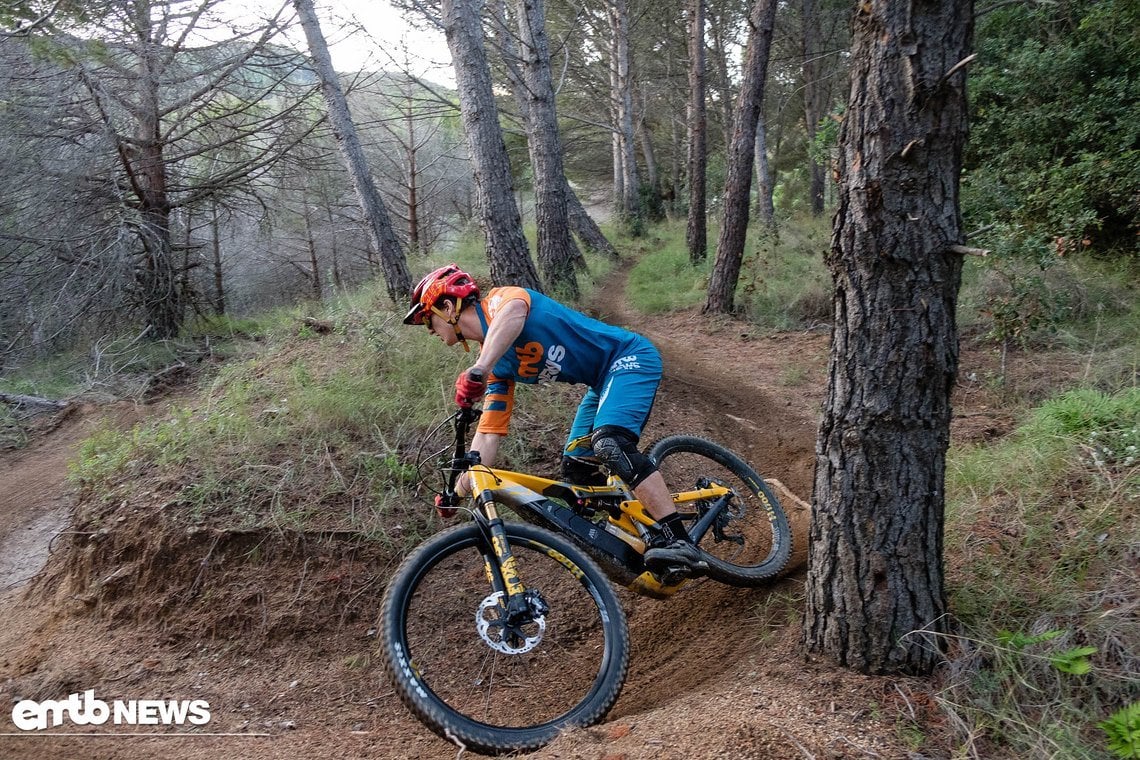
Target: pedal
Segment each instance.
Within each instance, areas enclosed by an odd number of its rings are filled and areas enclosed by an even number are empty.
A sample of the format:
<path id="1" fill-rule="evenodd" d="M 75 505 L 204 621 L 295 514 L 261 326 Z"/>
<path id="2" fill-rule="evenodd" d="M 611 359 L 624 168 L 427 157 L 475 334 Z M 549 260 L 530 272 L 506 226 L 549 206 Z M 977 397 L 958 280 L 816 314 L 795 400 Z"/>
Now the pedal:
<path id="1" fill-rule="evenodd" d="M 676 585 L 685 580 L 695 577 L 697 574 L 693 569 L 683 565 L 673 564 L 657 570 L 653 571 L 654 576 L 657 577 L 660 583 L 665 586 L 671 586 Z"/>

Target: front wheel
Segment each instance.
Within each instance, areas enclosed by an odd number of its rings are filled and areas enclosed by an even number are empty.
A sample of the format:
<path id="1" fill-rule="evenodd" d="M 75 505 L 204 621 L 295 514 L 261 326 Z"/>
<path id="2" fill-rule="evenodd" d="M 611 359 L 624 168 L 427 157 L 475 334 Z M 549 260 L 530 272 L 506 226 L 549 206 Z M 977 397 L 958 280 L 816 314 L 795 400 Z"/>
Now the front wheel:
<path id="1" fill-rule="evenodd" d="M 692 537 L 708 557 L 707 576 L 728 584 L 742 586 L 759 585 L 777 576 L 788 563 L 792 546 L 792 537 L 787 518 L 775 496 L 761 477 L 744 460 L 719 444 L 695 436 L 675 435 L 659 440 L 647 453 L 655 461 L 669 488 L 675 491 L 704 488 L 714 484 L 729 488 L 734 492 L 702 535 Z M 708 501 L 678 506 L 688 530 L 692 532 L 707 513 L 717 505 Z"/>
<path id="2" fill-rule="evenodd" d="M 595 563 L 569 542 L 545 529 L 533 525 L 505 523 L 508 542 L 518 564 L 518 576 L 529 592 L 538 594 L 533 617 L 512 636 L 503 635 L 503 598 L 494 591 L 489 579 L 499 571 L 478 524 L 468 523 L 439 533 L 411 553 L 391 578 L 382 606 L 381 635 L 383 662 L 402 700 L 417 718 L 440 736 L 475 751 L 493 754 L 536 749 L 552 740 L 565 727 L 591 725 L 601 720 L 617 699 L 629 665 L 629 640 L 625 615 L 611 586 Z"/>

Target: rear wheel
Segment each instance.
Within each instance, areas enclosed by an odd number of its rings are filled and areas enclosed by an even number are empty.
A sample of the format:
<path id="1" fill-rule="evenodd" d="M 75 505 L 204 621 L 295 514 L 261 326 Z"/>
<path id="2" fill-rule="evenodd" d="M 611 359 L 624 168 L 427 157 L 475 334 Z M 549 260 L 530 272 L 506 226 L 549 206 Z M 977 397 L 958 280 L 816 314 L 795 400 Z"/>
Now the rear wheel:
<path id="1" fill-rule="evenodd" d="M 714 484 L 730 488 L 733 494 L 703 536 L 696 537 L 699 546 L 708 556 L 709 568 L 706 575 L 724 583 L 741 586 L 759 585 L 777 576 L 785 567 L 790 557 L 792 538 L 787 518 L 778 501 L 761 476 L 736 454 L 720 445 L 698 437 L 678 435 L 659 440 L 647 453 L 656 462 L 669 488 L 675 492 L 707 487 Z M 701 519 L 715 504 L 714 499 L 678 506 L 688 530 L 692 532 Z"/>
<path id="2" fill-rule="evenodd" d="M 613 590 L 596 564 L 566 540 L 538 526 L 507 522 L 505 529 L 521 582 L 541 600 L 530 605 L 534 613 L 512 627 L 503 626 L 505 601 L 492 588 L 487 572 L 499 572 L 477 523 L 470 523 L 440 533 L 415 550 L 397 570 L 388 587 L 382 607 L 382 657 L 401 699 L 420 720 L 442 737 L 483 753 L 527 751 L 543 746 L 567 726 L 587 726 L 600 721 L 617 699 L 628 668 L 629 642 L 625 616 Z"/>

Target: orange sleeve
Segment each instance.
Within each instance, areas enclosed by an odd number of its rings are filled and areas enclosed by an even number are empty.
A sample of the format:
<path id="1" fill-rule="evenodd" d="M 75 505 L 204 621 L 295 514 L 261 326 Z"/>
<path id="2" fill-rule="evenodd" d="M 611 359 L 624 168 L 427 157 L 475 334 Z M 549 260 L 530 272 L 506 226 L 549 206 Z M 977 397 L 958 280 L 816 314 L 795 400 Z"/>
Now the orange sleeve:
<path id="1" fill-rule="evenodd" d="M 484 301 L 484 309 L 489 322 L 493 320 L 503 305 L 512 300 L 523 300 L 529 309 L 531 302 L 530 295 L 524 288 L 513 286 L 505 286 L 492 289 Z"/>
<path id="2" fill-rule="evenodd" d="M 488 382 L 487 391 L 484 398 L 483 411 L 477 428 L 478 432 L 502 435 L 508 435 L 510 417 L 513 410 L 513 401 L 515 381 L 507 379 L 501 379 L 491 374 Z"/>

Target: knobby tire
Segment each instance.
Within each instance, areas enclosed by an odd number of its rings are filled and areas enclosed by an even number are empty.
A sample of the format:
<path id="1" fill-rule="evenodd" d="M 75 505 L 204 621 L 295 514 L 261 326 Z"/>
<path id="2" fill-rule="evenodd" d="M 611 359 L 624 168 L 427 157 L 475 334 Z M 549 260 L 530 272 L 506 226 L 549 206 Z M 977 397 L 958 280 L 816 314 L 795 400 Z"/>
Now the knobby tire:
<path id="1" fill-rule="evenodd" d="M 652 446 L 648 454 L 657 464 L 669 488 L 675 492 L 697 488 L 700 478 L 709 478 L 736 491 L 725 531 L 743 541 L 739 544 L 730 540 L 716 541 L 712 530 L 706 533 L 698 544 L 707 555 L 709 566 L 706 574 L 715 580 L 731 585 L 748 587 L 762 585 L 779 576 L 789 561 L 792 547 L 792 536 L 787 518 L 777 499 L 760 475 L 739 456 L 719 444 L 695 436 L 673 435 L 662 439 Z M 683 512 L 690 508 L 682 505 Z"/>
<path id="2" fill-rule="evenodd" d="M 471 750 L 489 754 L 534 750 L 554 739 L 564 728 L 599 723 L 617 699 L 629 666 L 629 640 L 626 619 L 615 592 L 595 562 L 567 540 L 546 529 L 531 524 L 505 523 L 509 544 L 519 563 L 519 576 L 528 589 L 539 589 L 550 607 L 542 640 L 533 651 L 522 654 L 496 652 L 481 636 L 475 623 L 481 600 L 492 592 L 483 561 L 490 551 L 476 523 L 471 522 L 443 531 L 422 544 L 401 564 L 390 581 L 381 608 L 381 658 L 399 696 L 414 715 L 439 736 Z"/>

